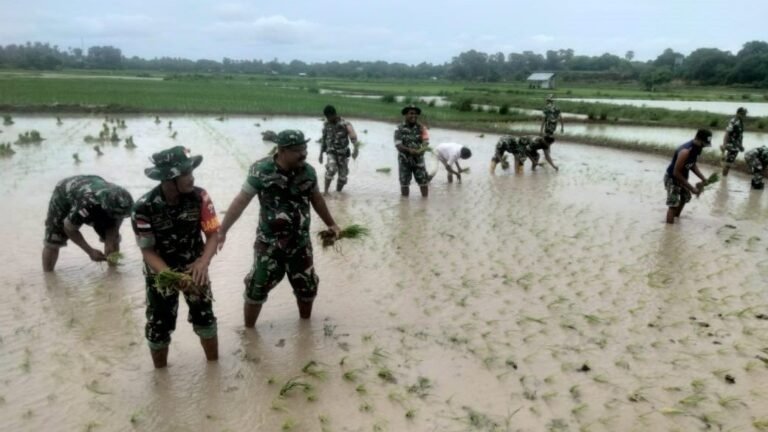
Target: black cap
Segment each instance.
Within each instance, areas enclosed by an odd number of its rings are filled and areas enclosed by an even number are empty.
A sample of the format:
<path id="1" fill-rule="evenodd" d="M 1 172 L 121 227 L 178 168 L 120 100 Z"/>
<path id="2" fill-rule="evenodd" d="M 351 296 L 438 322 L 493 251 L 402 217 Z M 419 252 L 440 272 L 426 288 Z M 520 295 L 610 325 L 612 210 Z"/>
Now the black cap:
<path id="1" fill-rule="evenodd" d="M 334 106 L 330 105 L 326 105 L 324 109 L 323 108 L 323 113 L 326 117 L 333 116 L 337 115 L 337 112 Z"/>

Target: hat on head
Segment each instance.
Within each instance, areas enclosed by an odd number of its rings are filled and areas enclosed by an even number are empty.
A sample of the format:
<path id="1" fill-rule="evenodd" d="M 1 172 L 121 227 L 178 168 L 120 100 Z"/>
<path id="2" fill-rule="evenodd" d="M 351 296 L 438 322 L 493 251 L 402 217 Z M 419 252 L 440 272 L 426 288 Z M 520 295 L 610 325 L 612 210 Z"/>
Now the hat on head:
<path id="1" fill-rule="evenodd" d="M 150 160 L 155 166 L 145 169 L 145 175 L 154 180 L 164 181 L 173 179 L 183 174 L 196 168 L 201 164 L 203 157 L 199 155 L 191 157 L 188 156 L 188 150 L 181 146 L 176 146 L 169 149 L 153 154 Z"/>
<path id="2" fill-rule="evenodd" d="M 279 148 L 283 148 L 301 145 L 304 145 L 311 140 L 305 138 L 303 134 L 300 130 L 285 130 L 280 132 L 277 136 L 276 143 Z"/>
<path id="3" fill-rule="evenodd" d="M 747 114 L 747 109 L 744 107 L 739 107 L 737 110 L 737 114 Z"/>
<path id="4" fill-rule="evenodd" d="M 413 104 L 409 104 L 402 109 L 401 112 L 402 115 L 406 115 L 408 111 L 413 110 L 415 110 L 418 116 L 419 115 L 421 114 L 421 109 L 415 105 Z"/>
<path id="5" fill-rule="evenodd" d="M 134 203 L 133 198 L 127 190 L 117 185 L 110 184 L 110 188 L 98 192 L 96 196 L 99 201 L 100 206 L 113 217 L 122 219 L 129 216 L 132 207 Z"/>
<path id="6" fill-rule="evenodd" d="M 549 94 L 546 99 L 546 101 L 553 101 L 554 99 L 554 94 Z"/>

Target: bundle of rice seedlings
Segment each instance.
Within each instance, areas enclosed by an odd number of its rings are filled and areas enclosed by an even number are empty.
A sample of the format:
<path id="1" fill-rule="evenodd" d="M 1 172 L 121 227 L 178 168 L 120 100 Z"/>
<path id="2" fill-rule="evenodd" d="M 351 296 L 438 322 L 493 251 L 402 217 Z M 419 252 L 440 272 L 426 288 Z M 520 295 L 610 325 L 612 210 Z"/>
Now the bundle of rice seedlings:
<path id="1" fill-rule="evenodd" d="M 270 142 L 275 143 L 277 139 L 277 135 L 274 131 L 270 130 L 268 130 L 261 133 L 262 137 L 262 140 L 266 142 Z"/>
<path id="2" fill-rule="evenodd" d="M 359 150 L 364 144 L 362 141 L 358 140 L 354 143 L 353 144 L 353 145 L 352 157 L 355 161 L 359 154 Z"/>
<path id="3" fill-rule="evenodd" d="M 369 230 L 367 227 L 357 224 L 352 224 L 341 230 L 338 239 L 333 230 L 326 230 L 316 233 L 321 240 L 321 243 L 324 249 L 335 245 L 336 242 L 341 239 L 360 239 L 369 235 Z"/>
<path id="4" fill-rule="evenodd" d="M 468 167 L 464 167 L 466 168 L 461 168 L 459 172 L 463 174 L 464 173 L 468 173 L 470 172 L 470 168 Z"/>
<path id="5" fill-rule="evenodd" d="M 384 167 L 376 169 L 376 172 L 384 173 L 388 173 L 387 174 L 391 172 L 391 168 L 389 167 Z"/>
<path id="6" fill-rule="evenodd" d="M 416 150 L 420 153 L 418 154 L 423 154 L 429 152 L 429 153 L 433 153 L 433 149 L 432 147 L 428 145 L 425 145 Z"/>
<path id="7" fill-rule="evenodd" d="M 121 252 L 117 251 L 118 252 L 113 252 L 109 254 L 106 258 L 107 262 L 111 265 L 118 265 L 120 260 L 122 260 L 124 256 Z"/>
<path id="8" fill-rule="evenodd" d="M 705 187 L 713 184 L 719 181 L 720 181 L 720 177 L 719 173 L 715 172 L 708 177 L 706 181 L 703 182 L 702 186 Z"/>
<path id="9" fill-rule="evenodd" d="M 200 296 L 207 300 L 212 300 L 209 294 L 203 290 L 203 287 L 195 285 L 192 278 L 189 274 L 166 269 L 157 274 L 155 278 L 155 287 L 159 293 L 165 297 L 170 296 L 180 291 L 192 295 Z"/>

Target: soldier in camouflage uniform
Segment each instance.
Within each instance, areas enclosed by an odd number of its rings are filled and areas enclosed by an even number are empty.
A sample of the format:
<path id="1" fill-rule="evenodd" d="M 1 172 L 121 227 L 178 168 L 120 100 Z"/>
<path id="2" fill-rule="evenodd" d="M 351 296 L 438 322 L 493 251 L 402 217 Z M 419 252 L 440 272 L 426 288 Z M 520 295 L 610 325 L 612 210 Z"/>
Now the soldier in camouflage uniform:
<path id="1" fill-rule="evenodd" d="M 561 125 L 561 133 L 564 133 L 564 125 L 560 110 L 554 103 L 553 95 L 548 95 L 547 102 L 545 107 L 543 110 L 543 118 L 540 130 L 540 135 L 551 138 L 552 142 L 554 142 L 554 135 L 556 131 L 558 123 Z"/>
<path id="2" fill-rule="evenodd" d="M 416 181 L 423 197 L 428 197 L 428 185 L 430 179 L 425 167 L 424 154 L 429 145 L 429 135 L 426 127 L 417 122 L 422 110 L 416 106 L 410 105 L 402 108 L 401 113 L 405 118 L 404 122 L 398 126 L 394 134 L 395 147 L 398 151 L 399 178 L 401 187 L 401 195 L 405 197 L 409 196 L 409 188 L 412 176 Z"/>
<path id="3" fill-rule="evenodd" d="M 549 165 L 557 171 L 560 169 L 554 164 L 550 154 L 550 147 L 555 141 L 553 136 L 546 136 L 542 137 L 538 136 L 526 136 L 520 138 L 521 144 L 525 145 L 527 155 L 531 160 L 532 165 L 530 169 L 535 170 L 538 165 L 542 165 L 539 161 L 540 159 L 539 150 L 543 151 L 545 158 Z"/>
<path id="4" fill-rule="evenodd" d="M 161 183 L 136 202 L 132 214 L 132 224 L 144 261 L 147 324 L 144 331 L 156 369 L 167 366 L 168 347 L 176 324 L 178 304 L 178 291 L 166 296 L 155 287 L 155 279 L 158 273 L 169 269 L 178 272 L 185 272 L 191 274 L 192 282 L 182 282 L 175 287 L 183 293 L 189 309 L 188 319 L 199 338 L 207 359 L 213 361 L 218 359 L 217 321 L 212 308 L 211 286 L 208 276 L 208 268 L 217 246 L 219 223 L 212 201 L 205 190 L 194 185 L 193 171 L 202 161 L 202 156 L 189 157 L 181 145 L 153 154 L 152 159 L 154 166 L 146 169 L 144 174 Z"/>
<path id="5" fill-rule="evenodd" d="M 554 140 L 550 137 L 528 136 L 517 137 L 509 136 L 502 136 L 498 142 L 496 147 L 496 151 L 491 163 L 491 175 L 495 172 L 496 165 L 501 161 L 504 153 L 506 152 L 510 153 L 514 156 L 516 172 L 521 172 L 526 159 L 530 158 L 532 170 L 535 170 L 540 160 L 539 150 L 543 150 L 546 160 L 555 170 L 559 170 L 552 160 L 550 153 L 550 146 Z"/>
<path id="6" fill-rule="evenodd" d="M 745 161 L 752 174 L 751 187 L 753 189 L 762 190 L 764 187 L 764 178 L 768 173 L 768 146 L 762 146 L 750 150 L 745 153 Z"/>
<path id="7" fill-rule="evenodd" d="M 327 160 L 325 176 L 324 193 L 328 193 L 332 180 L 338 171 L 338 179 L 336 185 L 337 192 L 341 192 L 348 179 L 348 164 L 350 155 L 353 159 L 357 157 L 358 148 L 357 145 L 357 136 L 351 124 L 337 114 L 335 107 L 327 105 L 323 112 L 326 118 L 322 131 L 321 142 L 321 149 L 318 163 L 323 164 L 323 154 L 327 152 Z M 354 150 L 350 153 L 349 144 L 351 140 Z"/>
<path id="8" fill-rule="evenodd" d="M 260 206 L 259 222 L 254 245 L 254 264 L 245 279 L 244 306 L 244 323 L 247 328 L 254 327 L 262 307 L 267 300 L 268 294 L 283 278 L 286 273 L 294 292 L 301 319 L 311 318 L 312 305 L 317 293 L 319 279 L 314 270 L 312 248 L 309 230 L 310 224 L 310 204 L 326 225 L 338 235 L 340 230 L 334 221 L 318 188 L 315 169 L 305 162 L 307 155 L 307 148 L 303 133 L 296 130 L 286 130 L 279 133 L 277 139 L 277 153 L 256 162 L 250 167 L 248 176 L 240 192 L 230 205 L 219 232 L 219 249 L 223 247 L 227 233 L 254 197 L 258 194 Z"/>
<path id="9" fill-rule="evenodd" d="M 119 251 L 120 236 L 119 229 L 123 219 L 129 216 L 133 200 L 130 194 L 124 188 L 108 182 L 101 177 L 90 175 L 81 175 L 63 179 L 56 186 L 50 200 L 45 225 L 44 247 L 42 255 L 43 270 L 49 272 L 54 270 L 59 254 L 59 248 L 66 246 L 69 238 L 82 249 L 93 261 L 105 261 L 107 255 Z M 104 252 L 91 247 L 80 232 L 80 227 L 84 224 L 92 226 L 104 243 Z"/>
<path id="10" fill-rule="evenodd" d="M 743 122 L 747 114 L 747 110 L 741 106 L 737 111 L 736 115 L 730 120 L 726 130 L 720 150 L 722 155 L 723 167 L 722 175 L 727 176 L 730 169 L 737 157 L 739 152 L 743 152 L 744 148 L 742 143 L 743 139 L 744 126 Z"/>
<path id="11" fill-rule="evenodd" d="M 501 137 L 497 143 L 494 155 L 491 162 L 490 169 L 491 175 L 495 174 L 495 170 L 498 163 L 502 162 L 505 152 L 513 155 L 515 164 L 515 172 L 521 172 L 524 163 L 527 158 L 526 145 L 517 137 L 506 135 Z M 503 168 L 508 168 L 503 165 L 502 165 Z"/>

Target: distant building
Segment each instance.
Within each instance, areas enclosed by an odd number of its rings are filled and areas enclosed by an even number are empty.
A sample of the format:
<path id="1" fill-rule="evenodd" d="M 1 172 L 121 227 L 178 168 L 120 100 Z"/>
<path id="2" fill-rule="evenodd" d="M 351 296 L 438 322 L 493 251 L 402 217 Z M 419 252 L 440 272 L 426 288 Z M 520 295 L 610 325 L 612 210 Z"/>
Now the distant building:
<path id="1" fill-rule="evenodd" d="M 299 75 L 298 76 L 302 77 L 306 77 L 307 75 L 306 73 L 302 72 L 297 74 Z"/>
<path id="2" fill-rule="evenodd" d="M 537 72 L 530 75 L 527 79 L 530 88 L 555 89 L 555 73 L 541 72 Z"/>

